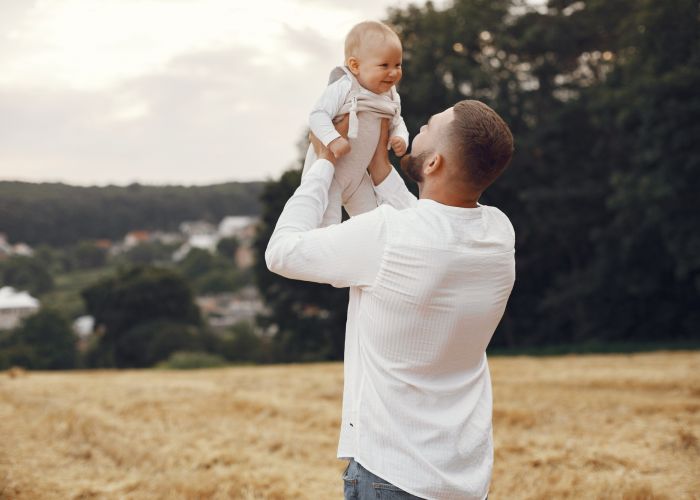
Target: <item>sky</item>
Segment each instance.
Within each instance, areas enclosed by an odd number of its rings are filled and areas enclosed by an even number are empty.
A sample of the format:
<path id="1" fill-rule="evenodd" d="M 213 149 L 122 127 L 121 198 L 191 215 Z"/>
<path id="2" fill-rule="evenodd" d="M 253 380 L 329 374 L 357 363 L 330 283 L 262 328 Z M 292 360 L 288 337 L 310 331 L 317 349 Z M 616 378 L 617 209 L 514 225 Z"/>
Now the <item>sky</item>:
<path id="1" fill-rule="evenodd" d="M 82 185 L 171 184 L 197 185 L 276 178 L 294 163 L 310 109 L 325 87 L 330 69 L 342 63 L 344 34 L 359 20 L 386 18 L 387 7 L 400 7 L 423 0 L 269 0 L 261 1 L 207 0 L 0 0 L 0 180 L 59 182 Z"/>

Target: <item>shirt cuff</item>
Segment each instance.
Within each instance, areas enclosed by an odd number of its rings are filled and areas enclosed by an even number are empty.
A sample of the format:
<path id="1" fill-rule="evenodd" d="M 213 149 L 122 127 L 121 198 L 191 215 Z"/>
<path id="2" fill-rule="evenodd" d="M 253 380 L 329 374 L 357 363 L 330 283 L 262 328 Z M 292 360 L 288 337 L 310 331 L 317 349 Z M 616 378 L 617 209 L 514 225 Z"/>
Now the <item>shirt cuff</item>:
<path id="1" fill-rule="evenodd" d="M 319 178 L 325 182 L 329 187 L 332 181 L 335 169 L 333 165 L 330 161 L 323 159 L 317 159 L 311 166 L 303 177 L 304 182 L 311 177 L 315 177 Z"/>
<path id="2" fill-rule="evenodd" d="M 398 191 L 406 189 L 405 183 L 394 167 L 392 167 L 390 172 L 382 182 L 374 187 L 376 194 L 383 198 L 385 198 Z"/>
<path id="3" fill-rule="evenodd" d="M 319 138 L 326 148 L 332 141 L 341 136 L 334 127 L 333 130 L 327 133 L 322 135 L 323 136 Z"/>

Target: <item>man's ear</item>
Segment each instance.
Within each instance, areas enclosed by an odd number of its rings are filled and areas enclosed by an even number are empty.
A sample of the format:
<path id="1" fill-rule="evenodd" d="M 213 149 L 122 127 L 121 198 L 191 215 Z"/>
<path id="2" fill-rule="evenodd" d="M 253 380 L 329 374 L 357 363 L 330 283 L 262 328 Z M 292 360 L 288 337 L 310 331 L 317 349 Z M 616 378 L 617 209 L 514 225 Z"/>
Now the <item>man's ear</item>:
<path id="1" fill-rule="evenodd" d="M 443 166 L 444 160 L 442 155 L 438 153 L 434 153 L 430 158 L 426 166 L 425 164 L 424 171 L 425 175 L 430 175 L 435 173 Z"/>
<path id="2" fill-rule="evenodd" d="M 356 57 L 352 56 L 347 60 L 347 66 L 353 75 L 357 76 L 359 73 L 359 61 Z"/>

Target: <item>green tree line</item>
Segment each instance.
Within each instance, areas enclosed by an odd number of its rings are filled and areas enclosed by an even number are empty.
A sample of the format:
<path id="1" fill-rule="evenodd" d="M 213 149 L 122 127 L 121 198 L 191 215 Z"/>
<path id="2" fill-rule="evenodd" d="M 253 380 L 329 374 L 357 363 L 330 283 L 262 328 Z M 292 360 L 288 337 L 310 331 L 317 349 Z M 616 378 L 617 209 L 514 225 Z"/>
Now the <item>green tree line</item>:
<path id="1" fill-rule="evenodd" d="M 134 184 L 127 186 L 83 187 L 57 183 L 33 183 L 9 181 L 1 181 L 0 186 L 0 232 L 5 233 L 11 242 L 24 242 L 32 245 L 45 244 L 55 246 L 63 246 L 87 239 L 121 239 L 128 231 L 136 229 L 163 230 L 175 230 L 183 220 L 205 220 L 217 224 L 225 215 L 256 215 L 261 210 L 258 199 L 262 186 L 262 182 L 235 182 L 205 186 L 157 186 Z"/>

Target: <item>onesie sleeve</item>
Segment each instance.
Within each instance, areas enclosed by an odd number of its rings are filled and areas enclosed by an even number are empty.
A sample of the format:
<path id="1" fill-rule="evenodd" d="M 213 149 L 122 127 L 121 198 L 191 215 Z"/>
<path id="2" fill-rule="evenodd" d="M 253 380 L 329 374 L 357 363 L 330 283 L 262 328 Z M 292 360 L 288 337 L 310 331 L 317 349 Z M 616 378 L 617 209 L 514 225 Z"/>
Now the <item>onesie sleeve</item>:
<path id="1" fill-rule="evenodd" d="M 351 83 L 348 77 L 343 77 L 328 85 L 314 106 L 309 116 L 309 127 L 316 137 L 326 146 L 340 135 L 335 128 L 332 120 L 338 113 L 344 104 L 351 87 Z"/>
<path id="2" fill-rule="evenodd" d="M 401 110 L 400 97 L 398 93 L 395 89 L 392 89 L 392 99 L 399 103 L 399 112 L 395 115 L 390 124 L 389 136 L 392 137 L 397 136 L 403 139 L 408 149 L 409 143 L 409 133 L 406 126 L 402 116 L 401 115 Z M 388 144 L 388 150 L 390 147 Z"/>
<path id="3" fill-rule="evenodd" d="M 402 138 L 405 142 L 407 149 L 409 145 L 409 133 L 406 126 L 404 121 L 401 115 L 397 115 L 392 121 L 390 125 L 390 137 L 397 136 Z"/>

